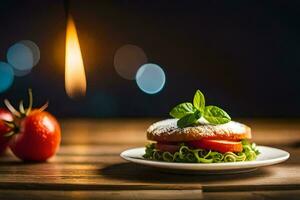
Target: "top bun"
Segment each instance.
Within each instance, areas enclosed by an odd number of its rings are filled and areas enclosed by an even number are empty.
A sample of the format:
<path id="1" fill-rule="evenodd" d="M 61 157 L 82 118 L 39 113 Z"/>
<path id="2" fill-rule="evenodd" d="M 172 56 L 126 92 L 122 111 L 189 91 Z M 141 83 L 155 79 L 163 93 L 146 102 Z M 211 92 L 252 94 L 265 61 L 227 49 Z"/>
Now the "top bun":
<path id="1" fill-rule="evenodd" d="M 182 142 L 198 140 L 205 138 L 209 139 L 226 140 L 231 140 L 238 141 L 244 139 L 251 139 L 251 128 L 243 124 L 237 122 L 231 121 L 225 124 L 214 125 L 208 124 L 202 124 L 189 127 L 181 128 L 177 127 L 177 119 L 166 119 L 168 120 L 163 120 L 155 123 L 150 126 L 147 131 L 147 136 L 148 140 L 163 142 Z"/>

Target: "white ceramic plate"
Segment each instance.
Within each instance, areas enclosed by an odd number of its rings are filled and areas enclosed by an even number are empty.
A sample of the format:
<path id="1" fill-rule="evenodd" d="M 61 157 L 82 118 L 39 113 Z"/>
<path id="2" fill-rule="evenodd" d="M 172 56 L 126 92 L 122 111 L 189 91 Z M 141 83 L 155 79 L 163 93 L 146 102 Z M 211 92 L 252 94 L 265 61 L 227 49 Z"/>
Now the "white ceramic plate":
<path id="1" fill-rule="evenodd" d="M 211 163 L 207 164 L 201 163 L 174 163 L 157 161 L 153 161 L 143 158 L 145 151 L 144 147 L 139 148 L 135 148 L 127 150 L 121 153 L 120 156 L 124 159 L 131 162 L 148 166 L 154 167 L 168 172 L 183 173 L 189 173 L 212 174 L 217 174 L 238 173 L 252 171 L 259 167 L 271 165 L 283 162 L 289 158 L 290 154 L 286 151 L 275 148 L 264 146 L 258 146 L 257 148 L 261 153 L 255 161 L 236 162 L 220 163 Z"/>

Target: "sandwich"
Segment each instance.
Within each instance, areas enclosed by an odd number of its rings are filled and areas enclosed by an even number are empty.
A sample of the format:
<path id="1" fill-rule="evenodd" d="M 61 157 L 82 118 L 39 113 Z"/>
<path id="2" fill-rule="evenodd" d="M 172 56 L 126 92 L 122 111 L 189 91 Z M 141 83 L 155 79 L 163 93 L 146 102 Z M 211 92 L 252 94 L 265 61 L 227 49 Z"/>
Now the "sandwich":
<path id="1" fill-rule="evenodd" d="M 211 163 L 248 161 L 255 160 L 259 154 L 255 144 L 249 141 L 252 137 L 251 132 L 251 128 L 239 122 L 232 121 L 229 115 L 222 109 L 216 106 L 206 106 L 204 96 L 199 90 L 195 94 L 193 103 L 182 103 L 173 108 L 169 114 L 174 118 L 159 121 L 151 125 L 147 130 L 147 139 L 151 141 L 146 146 L 144 157 L 150 160 L 172 162 L 195 163 Z"/>

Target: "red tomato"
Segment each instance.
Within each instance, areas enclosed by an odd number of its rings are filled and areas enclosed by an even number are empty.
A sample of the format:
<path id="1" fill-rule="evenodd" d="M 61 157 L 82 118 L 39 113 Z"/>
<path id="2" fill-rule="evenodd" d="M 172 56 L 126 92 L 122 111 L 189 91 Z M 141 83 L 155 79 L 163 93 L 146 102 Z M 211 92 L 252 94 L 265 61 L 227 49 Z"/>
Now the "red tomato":
<path id="1" fill-rule="evenodd" d="M 157 149 L 163 152 L 167 152 L 174 153 L 178 151 L 179 150 L 179 146 L 175 144 L 159 143 L 156 144 L 156 149 Z"/>
<path id="2" fill-rule="evenodd" d="M 232 152 L 242 152 L 243 150 L 242 144 L 241 142 L 222 140 L 217 140 L 203 139 L 201 140 L 188 142 L 189 146 L 191 146 L 195 148 L 202 148 L 204 149 L 217 151 L 221 153 Z"/>
<path id="3" fill-rule="evenodd" d="M 22 119 L 20 123 L 20 131 L 13 136 L 9 144 L 9 146 L 14 154 L 19 158 L 26 161 L 44 161 L 46 160 L 55 154 L 59 146 L 61 139 L 61 130 L 59 124 L 55 118 L 49 113 L 44 111 L 34 110 L 27 116 Z"/>
<path id="4" fill-rule="evenodd" d="M 5 134 L 11 131 L 11 128 L 6 125 L 2 120 L 9 121 L 13 121 L 13 115 L 6 109 L 0 108 L 0 154 L 2 154 L 6 149 L 8 145 L 9 139 L 9 138 L 2 136 Z"/>

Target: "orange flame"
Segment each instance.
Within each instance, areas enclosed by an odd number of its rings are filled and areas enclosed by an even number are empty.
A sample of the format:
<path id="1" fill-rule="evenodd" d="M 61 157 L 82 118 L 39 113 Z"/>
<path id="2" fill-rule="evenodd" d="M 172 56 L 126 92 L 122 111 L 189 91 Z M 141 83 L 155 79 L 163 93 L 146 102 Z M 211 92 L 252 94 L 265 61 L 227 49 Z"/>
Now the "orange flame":
<path id="1" fill-rule="evenodd" d="M 75 24 L 73 19 L 70 15 L 68 18 L 67 25 L 66 34 L 65 63 L 65 85 L 66 91 L 68 95 L 70 98 L 74 98 L 82 96 L 85 96 L 86 90 L 86 79 L 84 66 L 79 42 Z"/>

